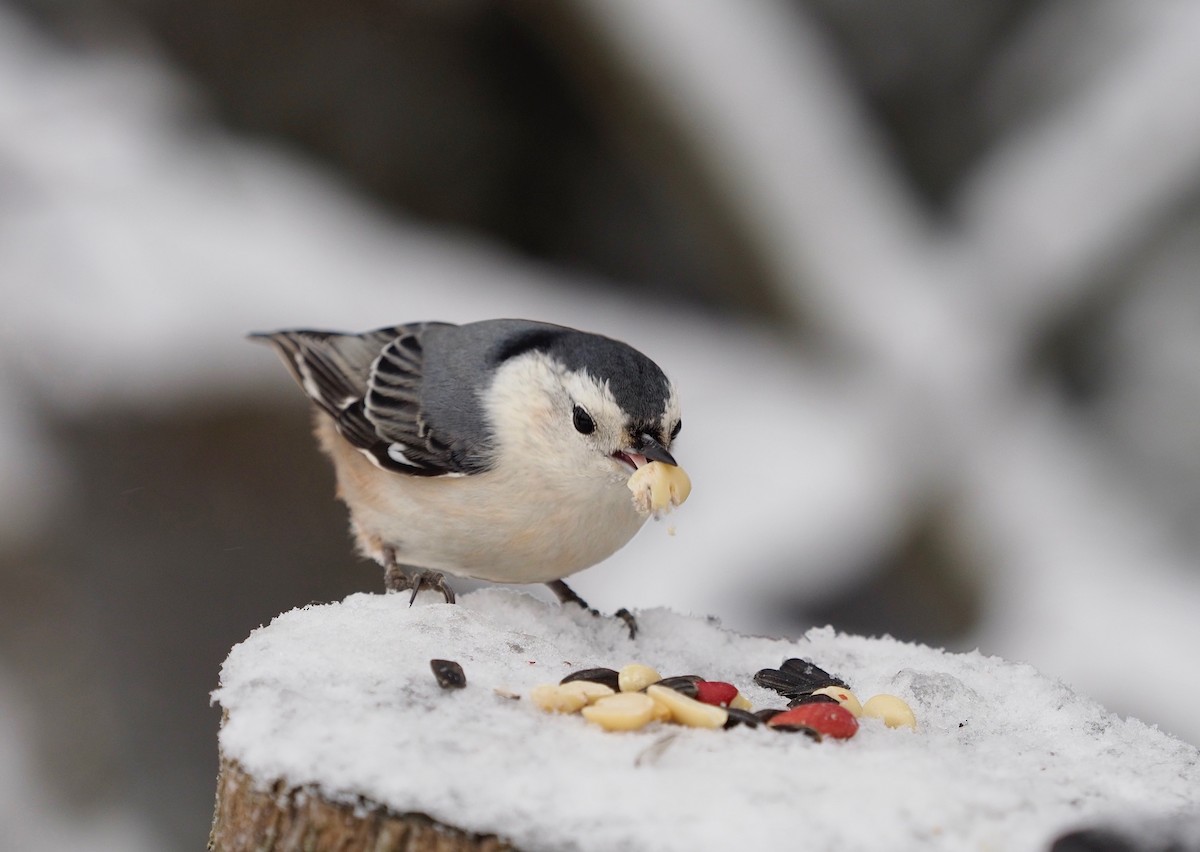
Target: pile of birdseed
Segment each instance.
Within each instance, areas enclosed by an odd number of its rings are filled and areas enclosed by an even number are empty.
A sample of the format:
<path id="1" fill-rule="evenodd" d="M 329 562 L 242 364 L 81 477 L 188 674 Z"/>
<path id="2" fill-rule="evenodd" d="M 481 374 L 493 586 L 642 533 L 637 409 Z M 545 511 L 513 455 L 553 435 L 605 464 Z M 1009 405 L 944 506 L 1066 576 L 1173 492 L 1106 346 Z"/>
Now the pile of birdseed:
<path id="1" fill-rule="evenodd" d="M 565 713 L 581 712 L 585 719 L 611 731 L 638 730 L 655 721 L 709 729 L 767 725 L 782 732 L 802 732 L 814 740 L 851 738 L 859 731 L 859 717 L 879 718 L 889 727 L 916 728 L 916 719 L 910 707 L 900 697 L 880 694 L 862 704 L 845 681 L 828 673 L 809 660 L 790 658 L 782 662 L 780 669 L 762 669 L 754 675 L 754 682 L 791 700 L 786 707 L 766 707 L 753 712 L 753 703 L 732 683 L 709 680 L 694 674 L 664 677 L 652 667 L 639 663 L 628 664 L 618 671 L 604 667 L 584 669 L 565 676 L 558 684 L 541 684 L 529 694 L 533 703 L 546 712 Z M 453 663 L 436 660 L 430 662 L 439 683 L 446 688 L 445 668 Z"/>
<path id="2" fill-rule="evenodd" d="M 739 636 L 707 620 L 660 610 L 638 612 L 640 632 L 632 641 L 624 625 L 501 588 L 464 595 L 457 606 L 420 600 L 410 609 L 405 595 L 353 595 L 342 602 L 286 612 L 231 651 L 214 698 L 228 714 L 219 738 L 222 752 L 263 784 L 312 785 L 332 801 L 379 803 L 400 812 L 418 811 L 465 830 L 498 834 L 524 850 L 769 848 L 792 840 L 808 848 L 1037 849 L 1069 830 L 1120 815 L 1153 819 L 1200 810 L 1200 751 L 1136 720 L 1123 720 L 1030 667 L 976 654 L 952 654 L 922 646 L 814 630 L 795 641 Z M 790 659 L 815 661 L 865 695 L 894 694 L 911 706 L 919 723 L 914 731 L 864 716 L 854 738 L 815 740 L 761 726 L 712 730 L 655 721 L 636 731 L 606 731 L 578 715 L 547 713 L 528 698 L 534 689 L 584 669 L 639 663 L 667 673 L 699 673 L 708 681 L 732 683 L 754 708 L 779 704 L 780 694 L 755 682 L 755 674 Z M 461 665 L 464 686 L 443 662 Z"/>

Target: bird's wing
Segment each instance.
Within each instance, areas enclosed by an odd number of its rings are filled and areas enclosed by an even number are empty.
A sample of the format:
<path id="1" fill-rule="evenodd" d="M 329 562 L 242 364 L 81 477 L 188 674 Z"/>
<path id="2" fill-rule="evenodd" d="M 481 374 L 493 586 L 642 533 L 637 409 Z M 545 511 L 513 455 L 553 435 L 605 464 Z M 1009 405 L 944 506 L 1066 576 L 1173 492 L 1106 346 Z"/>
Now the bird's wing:
<path id="1" fill-rule="evenodd" d="M 291 330 L 250 336 L 273 343 L 305 393 L 334 420 L 340 434 L 382 468 L 415 475 L 434 476 L 472 472 L 472 466 L 425 421 L 420 399 L 423 371 L 423 336 L 430 328 L 447 326 L 441 323 L 419 323 L 384 328 L 357 335 L 308 330 Z"/>
<path id="2" fill-rule="evenodd" d="M 422 324 L 401 327 L 403 332 L 384 345 L 371 365 L 363 411 L 365 419 L 372 424 L 376 433 L 389 443 L 388 455 L 394 461 L 414 467 L 430 474 L 467 473 L 470 469 L 450 438 L 442 435 L 428 422 L 428 409 L 420 400 L 425 374 L 423 336 L 432 327 L 444 324 Z"/>

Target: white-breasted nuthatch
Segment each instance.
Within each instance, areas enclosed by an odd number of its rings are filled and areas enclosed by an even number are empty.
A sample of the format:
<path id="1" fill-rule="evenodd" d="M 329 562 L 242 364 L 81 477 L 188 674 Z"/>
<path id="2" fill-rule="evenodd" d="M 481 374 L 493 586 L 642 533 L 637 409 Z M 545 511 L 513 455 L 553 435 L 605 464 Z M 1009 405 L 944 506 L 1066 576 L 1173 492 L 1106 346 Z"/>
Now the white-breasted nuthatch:
<path id="1" fill-rule="evenodd" d="M 250 336 L 273 343 L 301 387 L 316 405 L 316 430 L 321 446 L 334 462 L 340 498 L 347 504 L 359 549 L 385 566 L 385 584 L 389 590 L 437 588 L 450 603 L 455 599 L 441 573 L 504 583 L 547 583 L 562 601 L 586 605 L 561 579 L 609 557 L 635 535 L 647 518 L 635 509 L 626 485 L 632 473 L 651 460 L 676 465 L 669 448 L 682 427 L 676 388 L 653 361 L 627 344 L 595 334 L 534 321 L 503 319 L 459 325 L 434 322 L 407 324 L 356 334 L 298 329 Z"/>

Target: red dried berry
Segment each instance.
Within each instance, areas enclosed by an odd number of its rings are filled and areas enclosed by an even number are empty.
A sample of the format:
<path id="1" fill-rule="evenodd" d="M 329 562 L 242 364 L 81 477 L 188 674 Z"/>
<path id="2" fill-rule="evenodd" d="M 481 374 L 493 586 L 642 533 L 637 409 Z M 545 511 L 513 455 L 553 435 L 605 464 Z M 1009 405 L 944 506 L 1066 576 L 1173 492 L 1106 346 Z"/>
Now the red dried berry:
<path id="1" fill-rule="evenodd" d="M 839 704 L 821 703 L 799 705 L 776 715 L 768 721 L 768 726 L 793 725 L 809 727 L 828 737 L 839 739 L 848 739 L 856 733 L 859 727 L 858 721 L 851 712 Z"/>
<path id="2" fill-rule="evenodd" d="M 696 685 L 696 693 L 695 697 L 698 701 L 708 704 L 727 708 L 729 704 L 738 694 L 737 688 L 731 684 L 725 682 L 699 681 Z"/>

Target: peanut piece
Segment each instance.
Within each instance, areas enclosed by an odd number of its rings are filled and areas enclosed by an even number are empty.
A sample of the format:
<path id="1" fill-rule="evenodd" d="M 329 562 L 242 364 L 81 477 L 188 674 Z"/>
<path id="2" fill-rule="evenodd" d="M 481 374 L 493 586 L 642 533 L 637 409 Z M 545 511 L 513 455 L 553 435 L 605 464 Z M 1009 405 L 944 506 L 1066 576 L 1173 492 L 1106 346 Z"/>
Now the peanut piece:
<path id="1" fill-rule="evenodd" d="M 546 712 L 571 713 L 577 712 L 588 704 L 588 699 L 581 690 L 569 690 L 557 684 L 543 684 L 534 688 L 531 692 L 530 697 L 533 703 Z"/>
<path id="2" fill-rule="evenodd" d="M 723 708 L 703 703 L 663 686 L 652 685 L 646 688 L 646 694 L 669 709 L 673 720 L 686 726 L 704 728 L 722 728 L 728 719 L 728 712 Z"/>
<path id="3" fill-rule="evenodd" d="M 577 693 L 583 696 L 586 704 L 594 704 L 597 700 L 616 694 L 612 688 L 604 684 L 586 681 L 571 681 L 567 683 L 559 685 L 558 690 L 570 693 Z"/>
<path id="4" fill-rule="evenodd" d="M 653 461 L 644 465 L 632 474 L 627 482 L 627 486 L 632 493 L 634 505 L 637 511 L 643 515 L 654 514 L 658 516 L 685 502 L 691 492 L 691 482 L 686 472 L 681 467 Z"/>
<path id="5" fill-rule="evenodd" d="M 813 692 L 814 695 L 828 695 L 836 700 L 856 717 L 863 716 L 863 707 L 860 701 L 853 692 L 845 688 L 832 686 L 818 689 Z"/>
<path id="6" fill-rule="evenodd" d="M 639 729 L 654 720 L 654 700 L 642 692 L 625 692 L 600 698 L 596 703 L 583 708 L 582 713 L 586 719 L 609 731 Z"/>
<path id="7" fill-rule="evenodd" d="M 621 668 L 618 673 L 618 681 L 620 692 L 636 692 L 662 679 L 658 671 L 648 666 L 636 663 L 632 663 Z"/>
<path id="8" fill-rule="evenodd" d="M 880 718 L 888 728 L 907 727 L 916 730 L 916 721 L 914 713 L 909 705 L 897 696 L 886 694 L 880 694 L 872 697 L 863 705 L 862 715 L 867 717 Z"/>

